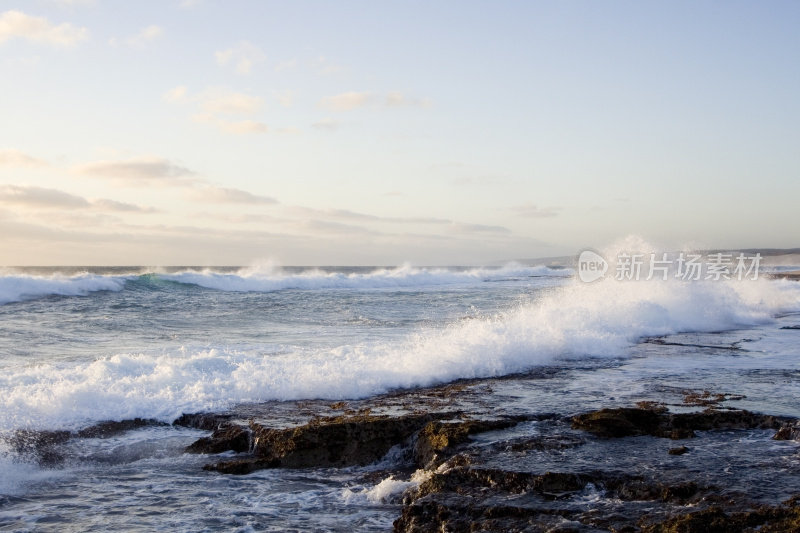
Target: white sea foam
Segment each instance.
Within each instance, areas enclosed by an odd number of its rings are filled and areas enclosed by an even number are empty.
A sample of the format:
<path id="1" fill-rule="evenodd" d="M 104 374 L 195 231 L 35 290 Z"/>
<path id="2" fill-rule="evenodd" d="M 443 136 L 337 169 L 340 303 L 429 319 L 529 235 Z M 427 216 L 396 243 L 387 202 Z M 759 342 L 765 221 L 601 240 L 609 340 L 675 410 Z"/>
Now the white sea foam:
<path id="1" fill-rule="evenodd" d="M 370 488 L 365 487 L 358 490 L 354 490 L 350 488 L 345 488 L 342 493 L 343 500 L 348 504 L 355 503 L 361 504 L 366 502 L 378 504 L 391 502 L 399 499 L 407 490 L 415 488 L 432 477 L 433 472 L 420 469 L 414 472 L 409 480 L 400 480 L 391 475 L 384 479 L 376 485 Z"/>
<path id="2" fill-rule="evenodd" d="M 73 276 L 56 275 L 50 276 L 21 275 L 14 275 L 0 276 L 0 304 L 28 300 L 50 295 L 77 296 L 84 296 L 92 292 L 101 291 L 120 291 L 124 286 L 126 277 L 85 274 Z"/>
<path id="3" fill-rule="evenodd" d="M 766 323 L 777 313 L 800 311 L 800 283 L 782 280 L 714 282 L 619 282 L 609 280 L 586 285 L 573 280 L 533 301 L 497 316 L 459 321 L 444 329 L 419 331 L 400 342 L 362 342 L 330 348 L 257 346 L 236 350 L 223 347 L 200 350 L 175 350 L 157 354 L 119 354 L 90 362 L 10 368 L 0 378 L 0 428 L 74 426 L 97 420 L 151 417 L 169 421 L 183 412 L 217 409 L 240 402 L 279 399 L 327 398 L 334 399 L 364 397 L 396 388 L 422 386 L 461 378 L 498 376 L 553 363 L 563 358 L 602 357 L 626 357 L 632 344 L 642 337 L 686 331 L 716 331 Z"/>
<path id="4" fill-rule="evenodd" d="M 365 273 L 326 272 L 314 269 L 298 273 L 289 273 L 275 268 L 247 268 L 235 273 L 220 273 L 212 271 L 194 272 L 190 271 L 171 274 L 158 274 L 162 279 L 224 291 L 255 292 L 267 292 L 288 289 L 304 289 L 308 290 L 329 289 L 360 289 L 405 288 L 473 283 L 511 278 L 538 276 L 570 276 L 574 272 L 569 269 L 555 269 L 544 266 L 529 267 L 517 264 L 510 264 L 499 269 L 479 268 L 459 270 L 443 268 L 421 268 L 405 265 L 394 268 L 382 268 Z"/>
<path id="5" fill-rule="evenodd" d="M 418 268 L 406 265 L 395 268 L 383 268 L 364 273 L 324 272 L 316 269 L 295 273 L 287 272 L 277 267 L 251 267 L 242 269 L 234 273 L 224 273 L 211 270 L 171 273 L 154 273 L 159 279 L 223 291 L 246 292 L 268 292 L 286 289 L 318 290 L 323 289 L 361 289 L 406 288 L 475 283 L 512 278 L 539 276 L 557 276 L 568 277 L 574 273 L 569 269 L 555 269 L 544 266 L 529 267 L 511 263 L 501 268 L 479 268 L 463 270 L 440 268 Z M 56 274 L 48 276 L 20 274 L 0 275 L 0 305 L 9 303 L 34 299 L 51 295 L 72 296 L 85 296 L 92 292 L 103 291 L 119 291 L 124 288 L 126 281 L 136 279 L 137 275 L 104 275 L 84 273 L 77 275 Z"/>

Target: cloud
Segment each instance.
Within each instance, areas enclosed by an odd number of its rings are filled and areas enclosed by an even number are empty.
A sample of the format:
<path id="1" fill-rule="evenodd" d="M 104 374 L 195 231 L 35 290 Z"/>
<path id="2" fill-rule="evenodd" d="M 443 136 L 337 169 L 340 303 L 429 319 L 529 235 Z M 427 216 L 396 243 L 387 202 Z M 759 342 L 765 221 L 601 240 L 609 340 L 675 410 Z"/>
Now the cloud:
<path id="1" fill-rule="evenodd" d="M 215 203 L 245 204 L 260 205 L 267 205 L 279 203 L 274 198 L 258 195 L 239 189 L 219 187 L 208 185 L 193 191 L 191 195 L 193 199 Z"/>
<path id="2" fill-rule="evenodd" d="M 370 103 L 372 96 L 370 92 L 347 92 L 336 95 L 322 98 L 319 103 L 324 108 L 334 111 L 347 111 L 368 105 Z"/>
<path id="3" fill-rule="evenodd" d="M 512 212 L 518 216 L 528 218 L 545 218 L 557 216 L 561 208 L 555 207 L 547 207 L 541 208 L 534 204 L 525 204 L 523 205 L 515 206 L 510 208 Z"/>
<path id="4" fill-rule="evenodd" d="M 133 204 L 106 199 L 88 200 L 82 197 L 59 190 L 32 186 L 0 185 L 0 203 L 11 205 L 52 209 L 64 209 L 87 208 L 97 209 L 103 211 L 150 213 L 157 212 L 156 209 L 143 207 Z"/>
<path id="5" fill-rule="evenodd" d="M 218 126 L 224 133 L 239 134 L 264 133 L 268 132 L 268 126 L 264 123 L 252 120 L 244 120 L 235 122 L 219 121 Z"/>
<path id="6" fill-rule="evenodd" d="M 99 210 L 117 212 L 142 213 L 157 213 L 161 211 L 151 207 L 144 207 L 129 203 L 106 199 L 90 200 L 91 205 Z"/>
<path id="7" fill-rule="evenodd" d="M 162 97 L 165 101 L 173 103 L 182 103 L 191 102 L 197 105 L 197 111 L 191 116 L 195 122 L 215 125 L 221 132 L 231 134 L 241 134 L 264 133 L 269 131 L 268 126 L 262 122 L 250 119 L 237 121 L 226 118 L 232 115 L 251 116 L 260 111 L 263 106 L 263 99 L 259 97 L 219 88 L 212 88 L 191 96 L 187 88 L 181 85 L 168 90 Z"/>
<path id="8" fill-rule="evenodd" d="M 163 94 L 162 98 L 166 101 L 176 103 L 185 101 L 187 97 L 188 90 L 186 86 L 177 86 Z"/>
<path id="9" fill-rule="evenodd" d="M 257 112 L 263 107 L 263 100 L 258 97 L 252 96 L 242 93 L 218 89 L 211 89 L 199 94 L 196 98 L 200 108 L 204 112 L 212 115 L 221 114 L 230 114 L 249 115 Z"/>
<path id="10" fill-rule="evenodd" d="M 35 167 L 48 166 L 47 162 L 24 153 L 18 150 L 10 149 L 3 150 L 0 150 L 0 166 L 23 167 Z"/>
<path id="11" fill-rule="evenodd" d="M 312 127 L 323 130 L 332 131 L 336 131 L 340 126 L 340 122 L 328 117 L 329 118 L 324 118 L 312 124 Z"/>
<path id="12" fill-rule="evenodd" d="M 0 188 L 0 202 L 7 204 L 49 208 L 66 208 L 89 207 L 90 203 L 84 198 L 54 189 L 12 185 L 2 185 Z"/>
<path id="13" fill-rule="evenodd" d="M 326 75 L 330 75 L 338 73 L 344 70 L 340 65 L 332 64 L 325 56 L 321 56 L 314 60 L 312 64 L 319 74 Z"/>
<path id="14" fill-rule="evenodd" d="M 232 65 L 236 73 L 241 74 L 249 74 L 255 64 L 259 63 L 264 61 L 266 57 L 260 48 L 247 41 L 241 41 L 234 47 L 224 50 L 215 52 L 215 57 L 218 64 L 222 66 Z"/>
<path id="15" fill-rule="evenodd" d="M 427 98 L 419 98 L 407 96 L 400 92 L 391 92 L 386 95 L 385 104 L 388 107 L 430 107 L 432 104 L 431 100 Z"/>
<path id="16" fill-rule="evenodd" d="M 130 185 L 146 186 L 157 185 L 189 185 L 197 181 L 194 172 L 186 168 L 173 163 L 166 159 L 153 157 L 141 157 L 124 160 L 111 161 L 107 160 L 98 161 L 76 166 L 71 169 L 73 173 L 85 176 L 118 180 Z"/>
<path id="17" fill-rule="evenodd" d="M 89 32 L 86 28 L 78 27 L 65 23 L 58 25 L 54 25 L 45 18 L 28 15 L 19 11 L 11 10 L 0 14 L 0 44 L 14 38 L 20 38 L 35 43 L 49 44 L 55 46 L 61 46 L 70 47 L 88 39 Z"/>
<path id="18" fill-rule="evenodd" d="M 163 28 L 156 25 L 150 25 L 144 28 L 143 28 L 136 34 L 127 39 L 126 42 L 130 47 L 137 48 L 143 48 L 160 37 L 164 32 Z"/>
<path id="19" fill-rule="evenodd" d="M 380 97 L 369 92 L 356 92 L 352 91 L 332 96 L 325 97 L 320 100 L 319 105 L 324 108 L 333 111 L 347 111 L 373 104 L 379 103 Z M 383 106 L 388 108 L 399 107 L 429 107 L 433 104 L 429 98 L 419 98 L 406 95 L 401 92 L 394 91 L 387 93 L 382 102 Z"/>

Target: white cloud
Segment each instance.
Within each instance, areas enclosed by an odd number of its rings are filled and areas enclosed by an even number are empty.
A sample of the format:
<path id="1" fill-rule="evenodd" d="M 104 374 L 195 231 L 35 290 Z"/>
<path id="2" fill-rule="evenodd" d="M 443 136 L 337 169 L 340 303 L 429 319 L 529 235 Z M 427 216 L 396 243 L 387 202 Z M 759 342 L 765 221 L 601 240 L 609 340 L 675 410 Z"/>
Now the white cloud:
<path id="1" fill-rule="evenodd" d="M 67 209 L 86 208 L 109 212 L 128 212 L 147 213 L 158 212 L 152 208 L 146 208 L 133 204 L 106 199 L 100 199 L 88 200 L 82 197 L 56 189 L 29 186 L 7 185 L 0 185 L 0 204 L 50 209 Z"/>
<path id="2" fill-rule="evenodd" d="M 316 68 L 318 73 L 324 75 L 329 75 L 338 73 L 344 70 L 340 65 L 332 64 L 325 56 L 319 56 L 313 63 L 314 68 Z"/>
<path id="3" fill-rule="evenodd" d="M 274 198 L 258 195 L 239 189 L 219 187 L 209 185 L 192 191 L 191 197 L 197 200 L 215 203 L 249 204 L 258 205 L 266 205 L 279 203 Z"/>
<path id="4" fill-rule="evenodd" d="M 156 213 L 160 210 L 149 207 L 143 207 L 138 205 L 107 199 L 96 199 L 89 201 L 93 207 L 103 211 L 139 213 Z"/>
<path id="5" fill-rule="evenodd" d="M 127 45 L 133 48 L 144 48 L 149 44 L 156 40 L 164 34 L 164 29 L 156 25 L 150 25 L 143 28 L 136 34 L 130 37 L 125 41 Z M 111 43 L 112 45 L 116 44 L 116 40 L 112 38 Z"/>
<path id="6" fill-rule="evenodd" d="M 165 101 L 172 102 L 181 102 L 186 100 L 188 90 L 186 86 L 177 86 L 163 94 L 163 98 Z"/>
<path id="7" fill-rule="evenodd" d="M 76 27 L 68 23 L 54 25 L 45 18 L 28 15 L 19 11 L 11 10 L 0 14 L 0 44 L 14 38 L 20 38 L 36 43 L 42 43 L 57 46 L 73 46 L 88 39 L 89 32 L 86 28 Z"/>
<path id="8" fill-rule="evenodd" d="M 244 120 L 235 122 L 219 121 L 217 124 L 222 131 L 226 133 L 239 134 L 262 133 L 268 132 L 268 127 L 264 123 L 252 120 Z"/>
<path id="9" fill-rule="evenodd" d="M 345 111 L 355 109 L 369 104 L 372 97 L 371 93 L 367 92 L 351 92 L 353 91 L 322 98 L 320 101 L 320 105 L 325 108 L 334 111 Z"/>
<path id="10" fill-rule="evenodd" d="M 151 25 L 141 29 L 138 33 L 127 38 L 121 41 L 113 36 L 108 42 L 110 46 L 115 47 L 123 44 L 131 48 L 140 49 L 144 49 L 151 43 L 158 39 L 164 32 L 163 28 L 156 25 Z"/>
<path id="11" fill-rule="evenodd" d="M 385 104 L 388 107 L 429 107 L 432 103 L 430 99 L 426 98 L 419 98 L 407 96 L 401 92 L 391 92 L 386 95 Z"/>
<path id="12" fill-rule="evenodd" d="M 218 64 L 222 66 L 232 65 L 236 73 L 241 74 L 249 74 L 255 64 L 259 63 L 264 61 L 266 57 L 260 48 L 246 41 L 242 41 L 235 46 L 215 53 L 215 57 Z"/>
<path id="13" fill-rule="evenodd" d="M 242 93 L 218 89 L 212 89 L 204 92 L 196 97 L 200 108 L 204 112 L 212 115 L 221 114 L 233 114 L 248 115 L 258 112 L 263 106 L 263 99 Z"/>
<path id="14" fill-rule="evenodd" d="M 84 198 L 54 189 L 12 185 L 2 185 L 0 188 L 0 202 L 7 204 L 11 204 L 38 207 L 53 208 L 64 208 L 87 207 L 91 204 Z"/>
<path id="15" fill-rule="evenodd" d="M 193 172 L 186 168 L 175 164 L 166 159 L 151 157 L 142 157 L 123 160 L 102 160 L 72 167 L 72 172 L 79 175 L 117 180 L 129 185 L 147 186 L 156 185 L 190 185 L 197 181 Z"/>
<path id="16" fill-rule="evenodd" d="M 3 150 L 0 150 L 0 166 L 23 167 L 27 167 L 48 166 L 47 162 L 24 153 L 18 150 L 12 149 L 7 149 Z"/>

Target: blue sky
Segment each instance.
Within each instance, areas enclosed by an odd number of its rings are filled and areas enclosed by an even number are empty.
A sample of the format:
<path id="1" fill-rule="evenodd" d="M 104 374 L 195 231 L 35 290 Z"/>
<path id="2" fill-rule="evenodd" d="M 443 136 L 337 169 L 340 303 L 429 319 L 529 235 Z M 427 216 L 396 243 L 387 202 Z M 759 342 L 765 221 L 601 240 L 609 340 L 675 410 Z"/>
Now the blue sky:
<path id="1" fill-rule="evenodd" d="M 668 248 L 796 247 L 800 239 L 796 201 L 800 198 L 800 4 L 793 2 L 214 2 L 210 0 L 133 2 L 39 1 L 0 3 L 0 264 L 246 264 L 262 261 L 298 264 L 478 264 L 497 260 L 564 255 L 635 233 Z"/>

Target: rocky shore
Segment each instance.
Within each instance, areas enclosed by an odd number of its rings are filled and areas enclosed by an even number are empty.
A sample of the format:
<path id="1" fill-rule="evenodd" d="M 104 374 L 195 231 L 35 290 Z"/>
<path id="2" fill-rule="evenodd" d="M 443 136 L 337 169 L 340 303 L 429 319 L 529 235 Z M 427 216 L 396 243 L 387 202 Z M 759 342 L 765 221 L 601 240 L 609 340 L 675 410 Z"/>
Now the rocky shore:
<path id="1" fill-rule="evenodd" d="M 462 531 L 639 532 L 800 532 L 800 420 L 730 407 L 743 396 L 701 391 L 682 391 L 678 402 L 641 401 L 637 404 L 563 413 L 494 411 L 491 400 L 499 380 L 477 380 L 346 403 L 290 402 L 242 406 L 230 412 L 183 415 L 173 423 L 210 432 L 188 445 L 184 452 L 208 457 L 204 469 L 215 475 L 245 475 L 261 469 L 339 469 L 380 463 L 382 468 L 365 473 L 365 484 L 384 479 L 408 481 L 387 503 L 396 507 L 395 532 Z M 72 439 L 103 438 L 159 422 L 138 419 L 120 422 L 106 422 L 75 432 L 19 432 L 10 440 L 19 452 L 34 456 L 43 464 L 58 465 L 60 445 Z"/>

